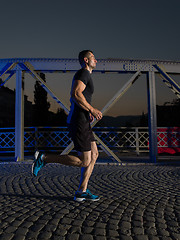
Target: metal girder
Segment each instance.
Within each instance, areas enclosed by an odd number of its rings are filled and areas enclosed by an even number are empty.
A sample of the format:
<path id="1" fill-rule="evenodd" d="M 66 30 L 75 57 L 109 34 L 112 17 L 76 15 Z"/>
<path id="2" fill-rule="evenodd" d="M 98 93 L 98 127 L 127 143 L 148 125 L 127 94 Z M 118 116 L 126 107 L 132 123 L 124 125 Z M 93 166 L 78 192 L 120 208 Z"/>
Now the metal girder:
<path id="1" fill-rule="evenodd" d="M 1 77 L 6 73 L 14 68 L 17 64 L 17 62 L 15 63 L 7 63 L 5 66 L 4 65 L 0 71 L 1 72 L 0 77 Z"/>
<path id="2" fill-rule="evenodd" d="M 107 148 L 107 144 L 106 146 L 101 139 L 94 133 L 94 136 L 99 144 L 100 144 L 101 149 L 109 156 L 111 157 L 123 165 L 123 164 L 119 158 L 118 159 L 117 155 L 114 154 L 113 151 L 110 150 L 108 146 Z"/>
<path id="3" fill-rule="evenodd" d="M 16 93 L 15 112 L 15 157 L 16 161 L 22 161 L 24 158 L 24 78 L 23 73 L 21 68 L 17 66 L 16 73 Z"/>
<path id="4" fill-rule="evenodd" d="M 154 67 L 152 67 L 156 64 L 159 65 L 163 65 L 166 69 L 168 73 L 180 73 L 180 62 L 176 61 L 156 60 L 139 60 L 133 59 L 135 60 L 129 59 L 98 59 L 97 67 L 96 68 L 95 72 L 104 72 L 108 71 L 113 72 L 135 72 L 139 69 L 143 67 L 144 67 L 144 72 L 154 71 Z M 31 63 L 34 68 L 34 70 L 39 71 L 45 72 L 62 71 L 77 71 L 77 68 L 78 70 L 80 66 L 78 60 L 79 59 L 70 59 L 50 58 L 14 58 L 10 59 L 0 59 L 0 72 L 4 65 L 4 64 L 11 63 L 22 63 L 27 62 Z"/>
<path id="5" fill-rule="evenodd" d="M 9 71 L 13 69 L 14 69 L 14 67 L 18 64 L 16 63 L 7 63 L 1 70 L 1 72 L 0 77 L 1 77 Z M 3 81 L 1 82 L 0 87 L 2 87 L 14 74 L 14 72 L 11 72 L 9 76 Z"/>
<path id="6" fill-rule="evenodd" d="M 33 67 L 30 63 L 25 62 L 25 63 L 22 64 L 25 65 L 33 77 L 41 83 L 41 85 L 50 95 L 64 110 L 67 114 L 69 113 L 69 109 L 68 106 L 67 106 L 63 103 L 60 100 L 50 88 L 44 80 L 43 82 L 43 80 L 35 71 Z"/>
<path id="7" fill-rule="evenodd" d="M 150 158 L 152 162 L 156 162 L 157 158 L 157 126 L 156 107 L 156 97 L 155 78 L 155 73 L 152 71 L 148 73 L 147 80 L 147 87 L 148 105 L 148 116 L 149 134 L 149 142 Z"/>
<path id="8" fill-rule="evenodd" d="M 164 68 L 164 67 L 158 65 L 154 65 L 155 68 L 159 71 L 160 75 L 163 80 L 163 81 L 168 87 L 169 88 L 170 88 L 172 92 L 174 92 L 177 97 L 180 98 L 180 86 L 169 76 Z"/>
<path id="9" fill-rule="evenodd" d="M 123 96 L 126 92 L 134 83 L 138 78 L 140 76 L 141 72 L 141 70 L 138 70 L 127 82 L 113 97 L 104 107 L 101 111 L 103 115 L 119 100 L 119 98 Z"/>
<path id="10" fill-rule="evenodd" d="M 11 74 L 3 81 L 2 82 L 0 85 L 0 87 L 4 86 L 7 81 L 15 74 L 15 72 L 11 72 L 13 73 L 9 73 Z"/>

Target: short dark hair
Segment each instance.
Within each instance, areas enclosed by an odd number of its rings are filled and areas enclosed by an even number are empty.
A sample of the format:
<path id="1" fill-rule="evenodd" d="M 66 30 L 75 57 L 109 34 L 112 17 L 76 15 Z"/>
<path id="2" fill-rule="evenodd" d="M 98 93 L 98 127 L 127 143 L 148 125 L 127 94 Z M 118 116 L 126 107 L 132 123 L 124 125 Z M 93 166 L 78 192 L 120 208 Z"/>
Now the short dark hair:
<path id="1" fill-rule="evenodd" d="M 89 56 L 89 53 L 93 53 L 93 51 L 89 50 L 84 50 L 80 52 L 78 57 L 80 65 L 82 65 L 84 61 L 84 58 Z"/>

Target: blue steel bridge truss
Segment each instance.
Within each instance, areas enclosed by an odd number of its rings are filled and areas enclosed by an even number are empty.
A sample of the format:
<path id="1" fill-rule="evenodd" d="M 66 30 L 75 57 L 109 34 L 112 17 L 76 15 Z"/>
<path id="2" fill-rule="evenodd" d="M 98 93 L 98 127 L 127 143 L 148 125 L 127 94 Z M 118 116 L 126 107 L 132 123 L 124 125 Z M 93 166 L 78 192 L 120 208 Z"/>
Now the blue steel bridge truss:
<path id="1" fill-rule="evenodd" d="M 155 74 L 160 75 L 163 81 L 174 93 L 180 99 L 180 86 L 171 78 L 169 74 L 180 74 L 180 62 L 170 61 L 148 60 L 139 60 L 117 59 L 99 59 L 95 72 L 108 73 L 118 72 L 119 73 L 132 73 L 132 75 L 128 81 L 124 85 L 109 101 L 103 108 L 102 111 L 103 115 L 117 102 L 136 81 L 142 73 L 147 76 L 148 104 L 149 143 L 150 157 L 152 162 L 156 162 L 157 158 L 157 130 L 156 107 L 156 97 Z M 16 105 L 15 114 L 15 158 L 20 161 L 24 159 L 24 91 L 23 87 L 24 75 L 25 72 L 30 74 L 41 83 L 41 85 L 62 108 L 68 113 L 70 108 L 57 96 L 38 74 L 40 72 L 49 73 L 58 72 L 77 71 L 80 67 L 77 59 L 55 59 L 43 58 L 39 59 L 17 58 L 15 59 L 0 59 L 0 77 L 5 76 L 5 80 L 1 84 L 2 87 L 15 73 L 16 77 L 16 100 L 15 107 Z M 103 141 L 95 132 L 94 135 L 99 145 L 106 153 L 117 161 L 121 163 L 121 161 L 109 147 Z M 68 154 L 73 148 L 72 141 L 62 152 L 62 154 Z M 94 127 L 97 121 L 93 121 L 92 127 Z"/>

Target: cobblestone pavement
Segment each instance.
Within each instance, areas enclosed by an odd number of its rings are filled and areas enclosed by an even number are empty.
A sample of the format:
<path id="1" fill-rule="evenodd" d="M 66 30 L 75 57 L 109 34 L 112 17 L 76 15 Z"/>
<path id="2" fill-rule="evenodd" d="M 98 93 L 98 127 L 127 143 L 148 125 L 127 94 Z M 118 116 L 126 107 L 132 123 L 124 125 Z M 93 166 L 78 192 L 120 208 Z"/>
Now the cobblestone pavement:
<path id="1" fill-rule="evenodd" d="M 115 239 L 126 240 L 180 240 L 180 231 L 179 227 L 180 219 L 180 186 L 179 182 L 180 172 L 180 166 L 150 165 L 117 166 L 109 165 L 96 165 L 90 181 L 89 189 L 93 192 L 101 196 L 100 202 L 88 202 L 78 203 L 72 200 L 79 181 L 79 169 L 55 164 L 48 164 L 42 169 L 37 177 L 31 176 L 31 163 L 10 163 L 0 164 L 0 240 L 37 240 L 79 240 L 111 240 Z"/>

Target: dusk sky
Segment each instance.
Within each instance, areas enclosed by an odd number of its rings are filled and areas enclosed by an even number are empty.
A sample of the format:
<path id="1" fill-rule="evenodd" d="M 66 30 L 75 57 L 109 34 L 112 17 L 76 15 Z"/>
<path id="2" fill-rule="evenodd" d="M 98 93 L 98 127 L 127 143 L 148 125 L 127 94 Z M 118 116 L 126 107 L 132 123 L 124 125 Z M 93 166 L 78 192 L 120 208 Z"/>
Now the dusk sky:
<path id="1" fill-rule="evenodd" d="M 103 58 L 150 59 L 171 60 L 180 61 L 180 33 L 179 29 L 180 19 L 180 0 L 165 1 L 159 0 L 144 1 L 140 0 L 135 1 L 133 0 L 126 1 L 116 0 L 109 1 L 105 0 L 90 0 L 92 1 L 72 0 L 36 0 L 27 1 L 17 0 L 1 1 L 0 27 L 1 31 L 0 44 L 0 58 L 54 58 L 76 58 L 80 50 L 87 49 L 92 49 L 99 60 Z M 112 96 L 120 87 L 122 83 L 129 79 L 129 76 L 122 77 L 119 75 L 111 77 L 102 74 L 98 76 L 94 74 L 97 89 L 94 102 L 101 108 Z M 118 114 L 114 107 L 114 115 L 124 114 L 124 116 L 148 111 L 143 105 L 135 112 L 135 108 L 141 104 L 146 104 L 146 83 L 142 77 L 134 88 L 127 95 L 117 108 L 122 108 L 126 102 L 128 107 Z M 60 92 L 64 85 L 69 86 L 73 77 L 69 74 L 65 76 L 59 75 L 54 77 L 50 84 L 56 91 L 57 95 L 67 98 L 69 97 L 69 92 L 64 93 Z M 31 99 L 33 82 L 25 84 L 27 95 L 29 88 Z M 170 90 L 166 89 L 162 94 L 167 96 L 166 91 L 169 95 Z M 161 99 L 163 104 L 164 99 L 159 95 L 156 100 Z M 7 83 L 10 88 L 14 83 L 10 82 Z M 130 109 L 131 101 L 134 105 L 136 99 L 136 104 Z M 173 97 L 170 92 L 170 97 L 166 99 L 167 101 Z M 111 78 L 111 85 L 109 88 L 109 81 Z M 59 83 L 63 81 L 66 80 L 66 83 Z M 105 102 L 100 102 L 101 98 Z M 101 86 L 103 82 L 103 90 Z M 163 92 L 164 86 L 161 88 Z"/>

